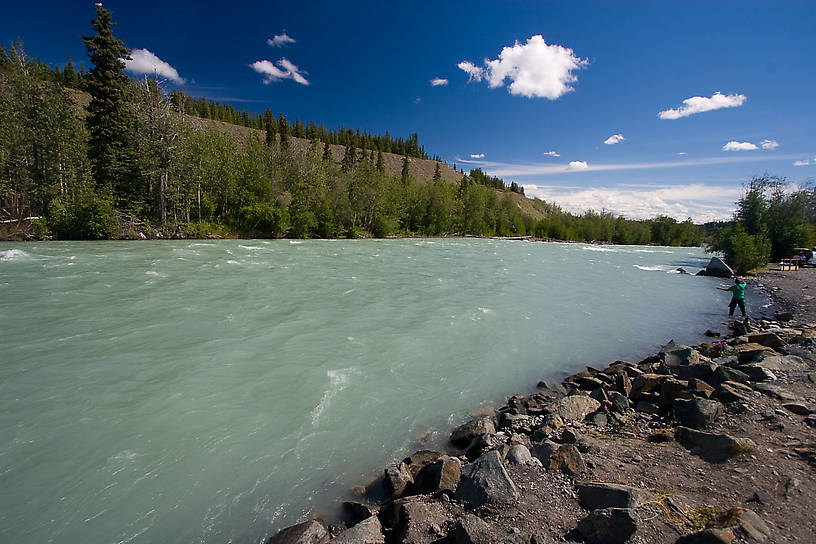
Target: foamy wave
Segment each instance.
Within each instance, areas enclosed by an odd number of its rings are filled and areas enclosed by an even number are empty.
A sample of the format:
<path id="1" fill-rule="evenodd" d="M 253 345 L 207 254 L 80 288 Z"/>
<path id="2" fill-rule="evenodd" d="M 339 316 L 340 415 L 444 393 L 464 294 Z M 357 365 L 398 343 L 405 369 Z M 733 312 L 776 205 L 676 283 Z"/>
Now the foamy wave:
<path id="1" fill-rule="evenodd" d="M 288 242 L 292 245 L 302 244 L 304 242 L 295 240 L 291 240 Z"/>
<path id="2" fill-rule="evenodd" d="M 617 252 L 617 250 L 608 248 L 592 246 L 585 246 L 581 248 L 584 250 L 592 251 L 605 252 Z"/>
<path id="3" fill-rule="evenodd" d="M 322 398 L 318 404 L 311 413 L 311 417 L 313 426 L 318 424 L 320 417 L 323 412 L 330 404 L 337 394 L 348 386 L 351 377 L 354 372 L 353 368 L 330 370 L 326 373 L 330 381 L 328 389 L 324 393 Z"/>
<path id="4" fill-rule="evenodd" d="M 149 270 L 145 272 L 145 275 L 149 276 L 165 278 L 167 277 L 167 275 L 156 271 L 150 270 Z"/>
<path id="5" fill-rule="evenodd" d="M 657 265 L 658 266 L 649 266 L 633 265 L 635 268 L 646 271 L 661 271 L 666 270 L 666 267 Z"/>
<path id="6" fill-rule="evenodd" d="M 258 250 L 263 249 L 262 247 L 258 246 L 253 246 L 239 245 L 238 247 L 249 250 Z"/>
<path id="7" fill-rule="evenodd" d="M 24 251 L 16 249 L 0 251 L 0 262 L 16 262 L 29 261 L 33 259 L 33 257 Z"/>

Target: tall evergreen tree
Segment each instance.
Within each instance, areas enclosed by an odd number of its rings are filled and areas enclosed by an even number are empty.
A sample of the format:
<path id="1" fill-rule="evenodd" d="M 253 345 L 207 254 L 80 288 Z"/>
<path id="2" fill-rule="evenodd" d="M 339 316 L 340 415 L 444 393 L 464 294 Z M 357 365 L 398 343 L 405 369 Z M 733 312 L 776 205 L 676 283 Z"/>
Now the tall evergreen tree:
<path id="1" fill-rule="evenodd" d="M 406 153 L 403 158 L 403 162 L 402 166 L 401 177 L 403 183 L 407 182 L 410 174 L 409 161 L 408 155 Z"/>
<path id="2" fill-rule="evenodd" d="M 328 141 L 327 140 L 324 144 L 322 159 L 326 162 L 330 161 L 332 158 L 330 147 L 330 145 Z"/>
<path id="3" fill-rule="evenodd" d="M 274 145 L 276 138 L 276 125 L 274 117 L 271 111 L 267 109 L 264 114 L 264 125 L 266 142 L 267 146 L 271 147 Z"/>
<path id="4" fill-rule="evenodd" d="M 382 151 L 378 151 L 377 156 L 376 169 L 379 173 L 384 171 L 384 164 Z"/>
<path id="5" fill-rule="evenodd" d="M 433 182 L 436 183 L 440 182 L 442 179 L 440 167 L 440 163 L 436 162 L 435 168 L 433 176 Z"/>
<path id="6" fill-rule="evenodd" d="M 130 49 L 113 35 L 112 13 L 97 3 L 96 8 L 97 17 L 92 22 L 96 34 L 82 38 L 94 67 L 87 82 L 87 87 L 92 99 L 87 107 L 89 114 L 86 121 L 89 132 L 89 158 L 91 162 L 93 178 L 99 188 L 112 191 L 114 196 L 122 203 L 127 202 L 130 208 L 145 196 L 140 185 L 136 167 L 134 139 L 135 117 L 128 101 L 130 97 L 130 80 L 123 72 L 125 65 L 123 61 L 129 59 Z"/>
<path id="7" fill-rule="evenodd" d="M 289 136 L 290 130 L 290 126 L 287 119 L 285 115 L 279 113 L 278 130 L 279 128 L 280 142 L 279 140 L 281 150 L 288 150 L 290 143 Z"/>

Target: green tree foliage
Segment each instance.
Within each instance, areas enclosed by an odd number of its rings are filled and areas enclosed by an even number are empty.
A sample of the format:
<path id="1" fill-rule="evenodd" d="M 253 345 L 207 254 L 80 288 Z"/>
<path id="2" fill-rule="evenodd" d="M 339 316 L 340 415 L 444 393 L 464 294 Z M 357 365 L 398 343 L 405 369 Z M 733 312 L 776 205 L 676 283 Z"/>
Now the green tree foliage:
<path id="1" fill-rule="evenodd" d="M 113 35 L 112 13 L 97 3 L 96 18 L 91 22 L 96 34 L 82 38 L 94 66 L 87 81 L 87 89 L 91 95 L 86 122 L 89 133 L 89 149 L 93 178 L 99 190 L 111 193 L 120 205 L 136 211 L 143 210 L 145 194 L 136 163 L 136 124 L 131 105 L 132 94 L 130 80 L 123 72 L 125 65 L 122 59 L 129 59 L 130 51 L 123 42 Z"/>
<path id="2" fill-rule="evenodd" d="M 816 241 L 816 231 L 814 227 L 814 191 L 805 189 L 786 191 L 787 184 L 785 179 L 766 175 L 752 178 L 746 185 L 744 193 L 738 202 L 734 220 L 728 223 L 709 225 L 709 235 L 706 243 L 710 250 L 723 253 L 727 262 L 740 274 L 764 265 L 771 260 L 792 257 L 795 247 L 811 247 Z"/>

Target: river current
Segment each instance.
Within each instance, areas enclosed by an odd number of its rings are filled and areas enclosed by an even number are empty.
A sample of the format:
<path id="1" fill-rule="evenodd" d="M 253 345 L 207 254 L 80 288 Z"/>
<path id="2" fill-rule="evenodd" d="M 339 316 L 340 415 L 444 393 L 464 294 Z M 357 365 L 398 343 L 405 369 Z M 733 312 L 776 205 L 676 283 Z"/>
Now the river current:
<path id="1" fill-rule="evenodd" d="M 449 429 L 481 406 L 500 403 L 510 394 L 532 390 L 539 379 L 557 379 L 587 365 L 602 366 L 616 359 L 645 357 L 666 341 L 693 342 L 726 319 L 728 294 L 714 289 L 724 281 L 675 273 L 678 266 L 695 274 L 709 259 L 701 249 L 544 243 L 474 239 L 401 240 L 56 242 L 0 245 L 0 543 L 191 543 L 256 542 L 311 512 L 330 515 L 334 499 L 348 494 L 349 487 L 370 481 L 387 462 L 423 447 L 442 447 Z M 748 288 L 748 311 L 766 302 Z"/>

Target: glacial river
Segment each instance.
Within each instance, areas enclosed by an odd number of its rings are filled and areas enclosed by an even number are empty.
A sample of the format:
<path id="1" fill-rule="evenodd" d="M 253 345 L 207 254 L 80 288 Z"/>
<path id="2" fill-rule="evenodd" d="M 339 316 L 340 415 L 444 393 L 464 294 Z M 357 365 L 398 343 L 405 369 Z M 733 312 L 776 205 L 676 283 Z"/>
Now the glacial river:
<path id="1" fill-rule="evenodd" d="M 347 495 L 350 486 L 368 482 L 388 462 L 418 448 L 442 445 L 450 428 L 480 406 L 501 403 L 510 393 L 530 391 L 539 379 L 555 379 L 589 365 L 600 366 L 622 357 L 638 359 L 669 340 L 692 342 L 725 320 L 729 294 L 714 290 L 723 280 L 674 273 L 681 266 L 693 274 L 709 260 L 701 249 L 542 243 L 475 239 L 345 241 L 191 241 L 0 243 L 0 542 L 22 544 L 227 543 L 256 542 L 311 512 L 330 515 L 335 498 Z M 749 311 L 767 303 L 749 289 Z"/>

